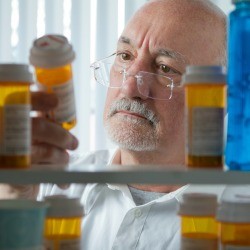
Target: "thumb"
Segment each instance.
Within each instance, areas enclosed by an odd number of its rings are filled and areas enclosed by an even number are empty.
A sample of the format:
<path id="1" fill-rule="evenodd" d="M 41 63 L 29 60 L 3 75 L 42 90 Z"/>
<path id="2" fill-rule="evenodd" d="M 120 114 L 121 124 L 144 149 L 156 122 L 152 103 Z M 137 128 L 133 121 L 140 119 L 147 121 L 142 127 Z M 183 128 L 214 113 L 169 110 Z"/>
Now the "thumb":
<path id="1" fill-rule="evenodd" d="M 39 111 L 48 111 L 55 108 L 58 104 L 58 99 L 56 95 L 54 94 L 50 94 L 43 92 L 32 92 L 31 94 L 31 98 L 32 110 Z"/>

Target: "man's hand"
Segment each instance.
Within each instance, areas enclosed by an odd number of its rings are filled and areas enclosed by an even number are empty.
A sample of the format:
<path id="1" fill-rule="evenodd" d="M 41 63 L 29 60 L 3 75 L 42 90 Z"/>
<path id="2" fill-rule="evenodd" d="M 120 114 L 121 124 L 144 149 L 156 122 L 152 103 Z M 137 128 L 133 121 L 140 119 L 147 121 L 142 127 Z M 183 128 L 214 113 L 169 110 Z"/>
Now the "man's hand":
<path id="1" fill-rule="evenodd" d="M 78 145 L 78 141 L 71 133 L 64 129 L 59 125 L 51 121 L 43 116 L 40 117 L 32 117 L 32 150 L 31 159 L 32 163 L 47 163 L 66 164 L 69 160 L 69 156 L 66 150 L 72 150 L 76 149 Z M 42 92 L 33 92 L 31 99 L 32 106 L 32 110 L 37 111 L 44 113 L 48 112 L 52 110 L 57 106 L 58 102 L 57 97 L 53 94 L 49 94 Z"/>

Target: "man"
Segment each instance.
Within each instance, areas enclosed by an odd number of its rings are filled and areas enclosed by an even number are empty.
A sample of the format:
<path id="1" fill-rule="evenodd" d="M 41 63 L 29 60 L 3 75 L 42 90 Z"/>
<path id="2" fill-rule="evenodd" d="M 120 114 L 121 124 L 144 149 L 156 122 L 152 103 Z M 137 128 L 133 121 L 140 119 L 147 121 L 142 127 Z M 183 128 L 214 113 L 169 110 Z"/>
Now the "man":
<path id="1" fill-rule="evenodd" d="M 225 65 L 225 30 L 226 24 L 225 15 L 208 0 L 155 0 L 147 3 L 133 16 L 123 32 L 118 42 L 115 64 L 111 71 L 110 84 L 119 84 L 121 88 L 109 88 L 107 96 L 104 114 L 104 123 L 109 136 L 119 147 L 109 163 L 126 165 L 145 164 L 184 165 L 184 89 L 178 86 L 187 64 L 204 65 Z M 180 224 L 176 213 L 180 194 L 185 189 L 172 186 L 133 185 L 129 186 L 113 185 L 87 185 L 82 194 L 82 200 L 85 210 L 85 216 L 83 226 L 83 249 L 164 249 L 175 250 L 179 249 Z M 77 141 L 72 135 L 45 119 L 41 118 L 34 120 L 33 125 L 34 135 L 33 158 L 36 163 L 49 162 L 66 162 L 68 157 L 65 149 L 74 149 L 77 145 Z M 171 97 L 166 100 L 158 100 L 159 95 L 141 91 L 138 86 L 138 71 L 163 75 L 173 80 L 174 86 Z M 56 101 L 53 96 L 42 96 L 38 93 L 33 101 L 35 109 L 49 109 L 55 107 Z M 121 71 L 116 71 L 116 63 L 120 62 L 126 66 L 121 78 Z M 98 158 L 98 153 L 90 158 L 95 162 Z"/>

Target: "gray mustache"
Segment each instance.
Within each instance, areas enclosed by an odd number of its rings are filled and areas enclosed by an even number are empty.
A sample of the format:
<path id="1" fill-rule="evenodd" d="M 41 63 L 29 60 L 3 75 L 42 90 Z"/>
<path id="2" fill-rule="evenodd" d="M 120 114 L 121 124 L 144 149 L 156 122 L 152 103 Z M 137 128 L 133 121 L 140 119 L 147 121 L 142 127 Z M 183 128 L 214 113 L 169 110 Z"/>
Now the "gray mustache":
<path id="1" fill-rule="evenodd" d="M 146 118 L 151 123 L 154 125 L 156 125 L 159 121 L 159 119 L 158 119 L 153 111 L 147 108 L 145 104 L 140 102 L 136 100 L 129 100 L 124 98 L 116 101 L 111 105 L 109 113 L 109 117 L 113 116 L 116 113 L 121 110 L 133 112 L 138 114 Z"/>

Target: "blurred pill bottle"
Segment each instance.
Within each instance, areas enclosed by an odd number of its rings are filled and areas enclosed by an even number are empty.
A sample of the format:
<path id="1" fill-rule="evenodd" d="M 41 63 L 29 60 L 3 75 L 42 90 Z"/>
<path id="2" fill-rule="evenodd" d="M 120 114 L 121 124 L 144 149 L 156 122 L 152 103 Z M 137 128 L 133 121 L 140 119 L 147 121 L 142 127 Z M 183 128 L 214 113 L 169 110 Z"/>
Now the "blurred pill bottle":
<path id="1" fill-rule="evenodd" d="M 228 114 L 227 141 L 225 158 L 228 168 L 232 170 L 250 171 L 250 113 L 249 109 L 250 105 L 250 25 L 250 0 L 231 0 L 234 7 L 228 16 L 228 44 L 227 48 L 228 56 L 228 76 L 227 80 L 228 84 L 228 104 L 227 108 Z"/>
<path id="2" fill-rule="evenodd" d="M 30 86 L 33 81 L 32 75 L 29 70 L 29 66 L 24 64 L 0 64 L 0 168 L 26 168 L 30 166 L 31 142 L 31 126 L 30 113 L 31 107 Z"/>
<path id="3" fill-rule="evenodd" d="M 221 250 L 243 250 L 250 249 L 250 198 L 249 196 L 245 198 L 239 195 L 239 197 L 235 196 L 234 200 L 227 200 L 221 201 L 218 208 L 217 215 L 217 219 L 220 223 L 220 234 Z"/>
<path id="4" fill-rule="evenodd" d="M 187 66 L 186 72 L 183 76 L 182 81 L 185 91 L 185 109 L 186 131 L 186 165 L 191 168 L 213 168 L 222 169 L 224 165 L 224 122 L 226 102 L 226 77 L 224 70 L 221 66 Z"/>
<path id="5" fill-rule="evenodd" d="M 72 45 L 68 42 L 67 38 L 61 35 L 52 35 L 46 35 L 35 40 L 31 49 L 29 58 L 30 62 L 35 68 L 35 73 L 38 86 L 40 90 L 50 93 L 55 93 L 59 102 L 57 107 L 49 113 L 49 118 L 62 125 L 65 129 L 69 130 L 76 125 L 76 116 L 75 103 L 72 68 L 72 63 L 75 57 L 75 53 L 73 50 Z"/>
<path id="6" fill-rule="evenodd" d="M 61 195 L 47 196 L 44 200 L 49 203 L 49 208 L 47 214 L 45 224 L 45 233 L 44 231 L 45 245 L 46 249 L 51 250 L 61 250 L 65 249 L 70 250 L 81 250 L 80 241 L 81 243 L 81 224 L 84 212 L 83 211 L 83 207 L 80 203 L 80 200 L 77 198 L 70 198 L 66 196 Z"/>
<path id="7" fill-rule="evenodd" d="M 181 201 L 179 205 L 179 213 L 178 213 L 181 217 L 181 250 L 192 250 L 196 249 L 203 250 L 218 250 L 218 224 L 215 218 L 216 217 L 217 201 L 217 196 L 212 194 L 192 193 L 184 193 Z"/>

